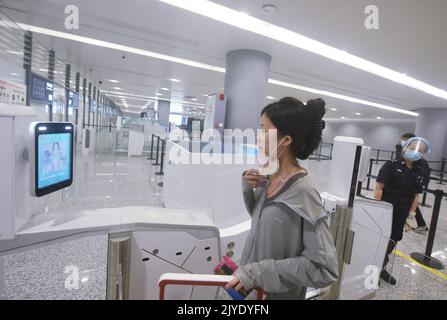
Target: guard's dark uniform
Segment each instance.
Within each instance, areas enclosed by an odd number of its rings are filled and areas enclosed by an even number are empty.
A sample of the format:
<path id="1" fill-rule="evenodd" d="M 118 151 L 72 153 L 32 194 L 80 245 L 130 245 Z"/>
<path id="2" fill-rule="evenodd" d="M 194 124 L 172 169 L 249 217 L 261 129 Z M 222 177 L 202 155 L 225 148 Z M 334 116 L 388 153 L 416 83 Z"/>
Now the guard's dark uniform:
<path id="1" fill-rule="evenodd" d="M 402 239 L 404 226 L 416 194 L 422 193 L 426 177 L 427 176 L 421 161 L 414 162 L 411 171 L 403 160 L 400 161 L 389 161 L 384 164 L 380 170 L 376 181 L 384 184 L 382 200 L 393 204 L 393 216 L 391 237 L 384 263 L 384 267 L 388 261 L 388 256 L 394 249 L 396 243 Z"/>

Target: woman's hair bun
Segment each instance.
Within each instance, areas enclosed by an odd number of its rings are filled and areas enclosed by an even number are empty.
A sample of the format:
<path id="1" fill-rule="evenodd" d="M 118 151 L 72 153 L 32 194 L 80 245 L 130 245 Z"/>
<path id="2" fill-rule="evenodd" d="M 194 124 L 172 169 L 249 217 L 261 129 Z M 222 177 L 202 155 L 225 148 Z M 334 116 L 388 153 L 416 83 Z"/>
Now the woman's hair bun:
<path id="1" fill-rule="evenodd" d="M 318 146 L 320 144 L 322 137 L 322 132 L 325 127 L 325 123 L 322 119 L 325 113 L 325 101 L 320 98 L 316 98 L 308 101 L 306 105 L 306 110 L 310 115 L 311 122 L 312 124 L 303 149 L 299 153 L 298 151 L 297 157 L 300 159 L 307 159 Z"/>
<path id="2" fill-rule="evenodd" d="M 307 107 L 308 112 L 309 112 L 312 114 L 313 118 L 318 118 L 322 119 L 325 113 L 325 104 L 326 104 L 324 100 L 320 98 L 316 98 L 318 99 L 312 99 L 308 101 L 306 105 Z"/>

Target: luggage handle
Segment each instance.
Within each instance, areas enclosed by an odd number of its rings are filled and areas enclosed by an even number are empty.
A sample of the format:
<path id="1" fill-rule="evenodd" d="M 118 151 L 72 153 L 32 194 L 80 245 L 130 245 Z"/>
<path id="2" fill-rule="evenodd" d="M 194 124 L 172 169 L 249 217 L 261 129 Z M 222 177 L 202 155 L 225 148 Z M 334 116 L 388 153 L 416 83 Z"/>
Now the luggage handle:
<path id="1" fill-rule="evenodd" d="M 193 274 L 171 273 L 165 273 L 160 276 L 158 283 L 160 289 L 159 294 L 159 300 L 164 300 L 165 289 L 167 285 L 182 285 L 205 286 L 224 286 L 233 279 L 233 276 L 225 275 L 201 274 Z M 260 288 L 257 291 L 257 300 L 263 300 L 264 294 L 264 290 Z"/>

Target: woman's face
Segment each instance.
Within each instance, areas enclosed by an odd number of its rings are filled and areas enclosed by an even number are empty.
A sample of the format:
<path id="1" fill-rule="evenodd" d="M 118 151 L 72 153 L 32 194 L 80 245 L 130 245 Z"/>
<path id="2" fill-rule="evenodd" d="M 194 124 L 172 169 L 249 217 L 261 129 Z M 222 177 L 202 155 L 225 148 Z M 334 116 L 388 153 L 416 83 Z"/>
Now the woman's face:
<path id="1" fill-rule="evenodd" d="M 264 114 L 261 117 L 260 121 L 260 125 L 262 134 L 258 137 L 258 146 L 260 151 L 266 155 L 270 155 L 270 150 L 275 150 L 275 146 L 271 146 L 269 140 L 270 135 L 272 138 L 276 136 L 277 130 L 277 129 L 268 117 Z"/>
<path id="2" fill-rule="evenodd" d="M 409 150 L 415 151 L 421 153 L 419 154 L 424 154 L 426 150 L 426 148 L 425 144 L 421 143 L 418 143 L 417 141 L 413 141 L 415 142 L 410 143 L 408 147 Z"/>

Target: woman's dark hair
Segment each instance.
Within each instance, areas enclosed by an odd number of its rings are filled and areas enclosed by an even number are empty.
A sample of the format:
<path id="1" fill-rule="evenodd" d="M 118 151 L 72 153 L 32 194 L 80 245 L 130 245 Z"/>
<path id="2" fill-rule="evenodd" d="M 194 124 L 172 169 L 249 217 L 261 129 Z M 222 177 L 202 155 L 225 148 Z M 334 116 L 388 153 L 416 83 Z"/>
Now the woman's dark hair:
<path id="1" fill-rule="evenodd" d="M 288 135 L 293 138 L 292 147 L 295 157 L 304 160 L 310 156 L 318 146 L 321 141 L 323 131 L 325 124 L 322 119 L 325 113 L 325 101 L 320 98 L 308 101 L 306 105 L 296 98 L 290 97 L 285 97 L 278 101 L 270 104 L 262 110 L 261 115 L 265 114 L 278 130 L 278 136 L 284 136 Z"/>
<path id="2" fill-rule="evenodd" d="M 406 133 L 402 135 L 402 138 L 406 139 L 406 140 L 416 137 L 415 134 L 411 133 Z"/>

